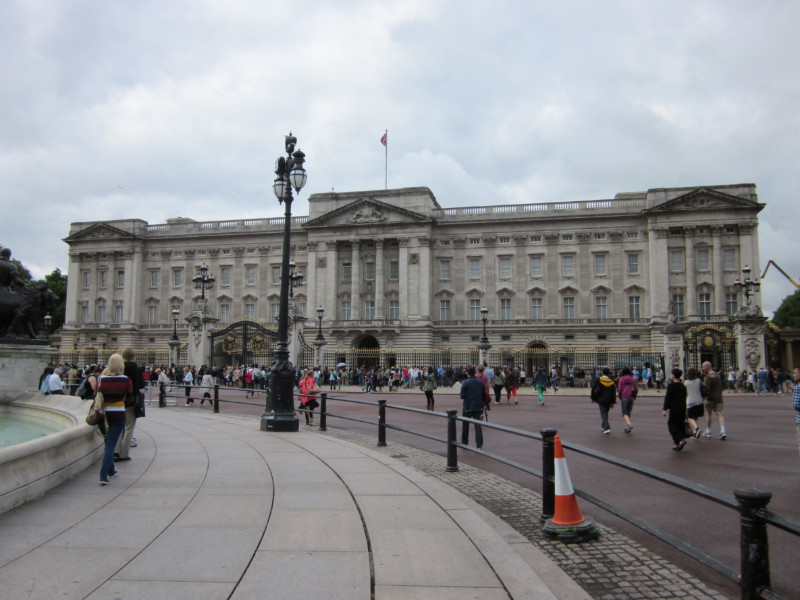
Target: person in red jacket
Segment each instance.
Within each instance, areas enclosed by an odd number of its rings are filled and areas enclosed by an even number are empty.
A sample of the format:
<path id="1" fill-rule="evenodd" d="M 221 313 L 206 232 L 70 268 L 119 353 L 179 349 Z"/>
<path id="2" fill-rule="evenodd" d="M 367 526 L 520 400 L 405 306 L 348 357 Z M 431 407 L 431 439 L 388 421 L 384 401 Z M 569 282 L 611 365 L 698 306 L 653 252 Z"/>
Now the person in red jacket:
<path id="1" fill-rule="evenodd" d="M 626 424 L 624 431 L 629 434 L 633 428 L 631 421 L 631 414 L 634 402 L 638 394 L 638 384 L 632 375 L 630 367 L 623 367 L 621 374 L 617 382 L 617 388 L 618 396 L 621 402 L 621 411 Z"/>

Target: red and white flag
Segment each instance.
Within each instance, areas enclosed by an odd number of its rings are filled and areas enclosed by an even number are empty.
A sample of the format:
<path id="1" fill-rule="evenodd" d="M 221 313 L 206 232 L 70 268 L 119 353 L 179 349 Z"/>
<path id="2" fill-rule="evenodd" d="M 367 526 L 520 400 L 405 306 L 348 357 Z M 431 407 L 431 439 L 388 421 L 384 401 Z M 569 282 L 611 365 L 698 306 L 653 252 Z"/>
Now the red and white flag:
<path id="1" fill-rule="evenodd" d="M 384 133 L 380 140 L 383 146 L 384 144 L 385 148 L 388 144 L 388 131 L 385 133 Z"/>

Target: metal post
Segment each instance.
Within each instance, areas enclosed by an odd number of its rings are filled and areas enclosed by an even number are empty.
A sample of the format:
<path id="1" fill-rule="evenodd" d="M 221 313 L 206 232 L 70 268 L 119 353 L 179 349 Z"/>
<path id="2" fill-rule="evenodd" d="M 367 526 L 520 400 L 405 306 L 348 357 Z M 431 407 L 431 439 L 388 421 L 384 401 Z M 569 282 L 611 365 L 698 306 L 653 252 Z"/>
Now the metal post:
<path id="1" fill-rule="evenodd" d="M 539 519 L 543 522 L 554 517 L 555 503 L 555 479 L 554 456 L 554 438 L 558 430 L 551 428 L 546 428 L 539 431 L 542 436 L 542 512 Z"/>
<path id="2" fill-rule="evenodd" d="M 219 384 L 215 384 L 214 387 L 213 403 L 214 409 L 213 413 L 219 413 Z"/>
<path id="3" fill-rule="evenodd" d="M 319 431 L 327 431 L 326 423 L 327 397 L 327 393 L 323 392 L 321 395 L 320 410 L 320 414 Z"/>
<path id="4" fill-rule="evenodd" d="M 754 600 L 760 598 L 761 590 L 770 588 L 769 552 L 766 523 L 758 517 L 757 511 L 767 505 L 772 497 L 771 493 L 752 488 L 746 489 L 734 490 L 734 494 L 739 505 L 740 521 L 741 599 L 746 600 Z"/>
<path id="5" fill-rule="evenodd" d="M 384 399 L 378 401 L 379 407 L 378 437 L 377 446 L 381 447 L 385 447 L 387 445 L 386 438 L 386 429 L 385 425 L 386 421 L 386 400 Z"/>
<path id="6" fill-rule="evenodd" d="M 457 415 L 458 411 L 455 409 L 448 409 L 447 412 L 448 421 L 447 428 L 447 463 L 446 472 L 455 472 L 459 471 L 457 455 L 457 451 L 458 449 L 456 445 L 457 433 Z"/>

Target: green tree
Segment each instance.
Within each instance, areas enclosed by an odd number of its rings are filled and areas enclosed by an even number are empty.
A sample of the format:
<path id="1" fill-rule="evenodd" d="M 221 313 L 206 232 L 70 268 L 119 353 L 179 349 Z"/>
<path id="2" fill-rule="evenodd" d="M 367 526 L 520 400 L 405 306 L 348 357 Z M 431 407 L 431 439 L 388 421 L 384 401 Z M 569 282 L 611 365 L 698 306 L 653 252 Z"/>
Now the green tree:
<path id="1" fill-rule="evenodd" d="M 800 289 L 793 294 L 786 297 L 774 315 L 773 322 L 779 327 L 800 327 Z"/>
<path id="2" fill-rule="evenodd" d="M 50 314 L 52 318 L 51 327 L 51 331 L 55 331 L 62 327 L 65 321 L 65 316 L 67 289 L 67 276 L 62 274 L 61 270 L 56 268 L 49 274 L 45 276 L 45 280 L 48 286 L 59 298 L 59 303 L 52 309 Z"/>
<path id="3" fill-rule="evenodd" d="M 31 272 L 18 260 L 14 258 L 11 258 L 11 262 L 16 266 L 21 280 L 25 282 L 26 284 L 32 282 L 33 278 Z"/>

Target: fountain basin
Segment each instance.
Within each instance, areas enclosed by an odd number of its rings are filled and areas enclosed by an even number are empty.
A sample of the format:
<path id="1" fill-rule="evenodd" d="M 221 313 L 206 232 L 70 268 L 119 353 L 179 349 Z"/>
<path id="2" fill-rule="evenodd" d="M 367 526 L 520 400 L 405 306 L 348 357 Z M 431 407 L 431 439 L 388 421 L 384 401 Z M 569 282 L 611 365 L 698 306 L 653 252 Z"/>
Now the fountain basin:
<path id="1" fill-rule="evenodd" d="M 48 435 L 0 449 L 0 513 L 10 510 L 43 494 L 86 469 L 103 456 L 103 439 L 96 428 L 86 425 L 84 420 L 90 403 L 74 396 L 60 395 L 43 395 L 38 392 L 24 392 L 11 402 L 7 400 L 0 405 L 0 410 L 13 414 L 18 414 L 64 428 Z"/>

